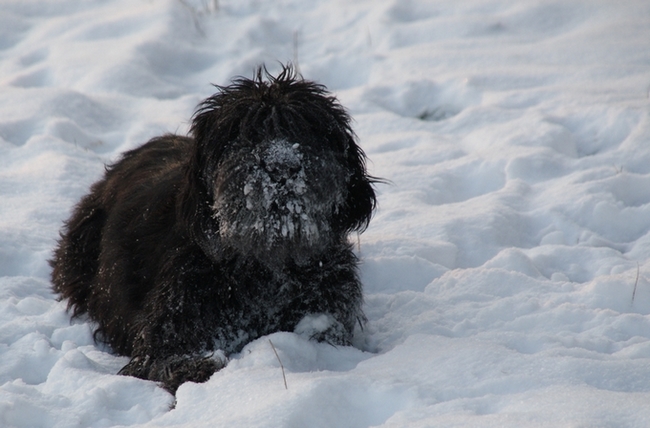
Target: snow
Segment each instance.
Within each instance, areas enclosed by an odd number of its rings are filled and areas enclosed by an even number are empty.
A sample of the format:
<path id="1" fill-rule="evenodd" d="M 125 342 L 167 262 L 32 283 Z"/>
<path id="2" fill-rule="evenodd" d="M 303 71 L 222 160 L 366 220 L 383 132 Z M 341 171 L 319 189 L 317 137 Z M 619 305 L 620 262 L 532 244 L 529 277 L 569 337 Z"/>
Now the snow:
<path id="1" fill-rule="evenodd" d="M 4 0 L 0 10 L 0 427 L 132 426 L 363 427 L 645 427 L 650 425 L 650 177 L 650 3 L 643 1 L 379 0 L 371 1 L 143 0 Z M 185 133 L 195 105 L 237 74 L 251 77 L 254 66 L 265 62 L 272 72 L 293 59 L 306 77 L 324 83 L 348 107 L 372 174 L 391 181 L 378 186 L 380 208 L 358 244 L 369 326 L 355 337 L 355 347 L 332 347 L 286 331 L 254 340 L 206 383 L 181 385 L 176 400 L 156 384 L 115 374 L 128 360 L 93 342 L 92 327 L 85 319 L 71 321 L 65 305 L 50 292 L 48 259 L 71 208 L 118 154 L 164 132 Z"/>

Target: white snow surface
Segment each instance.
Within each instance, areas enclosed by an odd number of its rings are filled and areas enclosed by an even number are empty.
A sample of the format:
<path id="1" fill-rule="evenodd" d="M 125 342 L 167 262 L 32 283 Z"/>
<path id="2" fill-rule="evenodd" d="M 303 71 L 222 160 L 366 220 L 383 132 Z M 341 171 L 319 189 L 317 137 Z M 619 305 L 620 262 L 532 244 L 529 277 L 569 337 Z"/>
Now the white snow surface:
<path id="1" fill-rule="evenodd" d="M 277 0 L 3 0 L 0 4 L 0 427 L 98 427 L 121 426 L 236 427 L 648 427 L 650 416 L 650 1 L 420 0 Z M 165 132 L 186 133 L 195 105 L 236 75 L 252 76 L 254 66 L 264 63 L 275 73 L 279 62 L 295 61 L 303 75 L 328 86 L 351 112 L 360 143 L 369 157 L 369 172 L 391 182 L 378 187 L 379 210 L 358 244 L 369 324 L 349 349 L 311 342 L 296 333 L 282 332 L 252 342 L 206 383 L 180 386 L 175 407 L 173 397 L 151 382 L 115 374 L 129 360 L 92 341 L 92 326 L 85 318 L 71 321 L 65 305 L 50 290 L 48 259 L 71 208 L 119 154 Z"/>

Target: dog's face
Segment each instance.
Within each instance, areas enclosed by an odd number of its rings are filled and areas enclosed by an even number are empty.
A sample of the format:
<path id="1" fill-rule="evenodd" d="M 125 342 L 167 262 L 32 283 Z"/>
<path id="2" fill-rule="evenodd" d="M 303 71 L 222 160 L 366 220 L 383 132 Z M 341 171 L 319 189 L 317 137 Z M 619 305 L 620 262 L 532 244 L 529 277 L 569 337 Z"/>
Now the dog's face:
<path id="1" fill-rule="evenodd" d="M 361 229 L 367 225 L 375 204 L 375 195 L 365 169 L 364 155 L 354 140 L 347 113 L 321 86 L 297 78 L 286 68 L 281 75 L 264 82 L 260 72 L 255 80 L 240 79 L 204 102 L 193 123 L 193 130 L 197 143 L 197 160 L 202 182 L 210 199 L 210 209 L 218 231 L 220 242 L 269 264 L 283 263 L 288 257 L 300 264 L 324 251 L 327 247 L 345 238 L 349 231 Z"/>
<path id="2" fill-rule="evenodd" d="M 225 152 L 214 180 L 214 202 L 212 208 L 219 225 L 221 239 L 243 252 L 257 254 L 261 260 L 269 256 L 280 261 L 290 255 L 298 261 L 322 250 L 335 239 L 333 219 L 343 206 L 348 195 L 349 176 L 336 153 L 305 143 L 295 142 L 282 138 L 276 138 L 251 145 L 241 144 Z"/>

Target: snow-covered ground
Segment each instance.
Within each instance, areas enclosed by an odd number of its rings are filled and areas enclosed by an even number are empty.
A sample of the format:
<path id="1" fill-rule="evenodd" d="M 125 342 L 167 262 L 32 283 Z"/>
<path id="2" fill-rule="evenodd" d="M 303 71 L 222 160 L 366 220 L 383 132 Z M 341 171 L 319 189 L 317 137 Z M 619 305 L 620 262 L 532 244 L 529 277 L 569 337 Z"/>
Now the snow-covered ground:
<path id="1" fill-rule="evenodd" d="M 648 427 L 650 422 L 650 5 L 647 0 L 522 1 L 518 0 L 309 0 L 262 1 L 254 0 L 3 0 L 0 6 L 0 427 L 178 426 L 183 427 Z M 76 202 L 118 154 L 164 132 L 186 133 L 195 104 L 236 75 L 251 76 L 254 66 L 265 62 L 273 72 L 279 62 L 295 61 L 304 76 L 327 85 L 352 112 L 357 134 L 370 159 L 369 172 L 392 182 L 379 187 L 379 211 L 359 242 L 369 324 L 353 349 L 309 342 L 292 333 L 279 333 L 254 341 L 206 383 L 181 385 L 173 411 L 173 397 L 151 382 L 115 375 L 128 360 L 93 342 L 89 323 L 73 320 L 50 291 L 48 260 L 61 225 Z M 287 373 L 285 390 L 281 368 L 268 339 L 272 340 Z"/>

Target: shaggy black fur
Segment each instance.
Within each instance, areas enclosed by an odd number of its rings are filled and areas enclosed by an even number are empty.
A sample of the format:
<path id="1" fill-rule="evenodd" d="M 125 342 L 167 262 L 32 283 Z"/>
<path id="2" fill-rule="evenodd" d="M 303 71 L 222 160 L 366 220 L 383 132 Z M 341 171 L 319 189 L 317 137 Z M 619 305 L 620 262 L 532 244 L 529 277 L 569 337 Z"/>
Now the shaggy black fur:
<path id="1" fill-rule="evenodd" d="M 82 199 L 65 225 L 51 263 L 53 289 L 68 301 L 75 317 L 86 313 L 98 325 L 94 337 L 109 344 L 116 353 L 133 357 L 120 373 L 161 382 L 172 393 L 185 381 L 204 382 L 225 363 L 209 356 L 213 351 L 237 352 L 249 341 L 275 331 L 292 331 L 305 316 L 325 314 L 330 328 L 312 332 L 312 338 L 348 346 L 355 324 L 363 322 L 361 285 L 356 272 L 357 260 L 347 239 L 349 232 L 366 228 L 376 203 L 371 178 L 366 173 L 365 156 L 356 143 L 347 112 L 324 87 L 297 76 L 288 66 L 275 78 L 260 68 L 253 79 L 238 78 L 202 103 L 194 116 L 190 137 L 163 135 L 124 155 Z"/>

